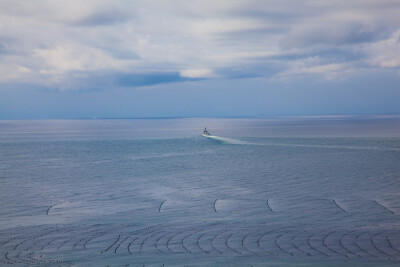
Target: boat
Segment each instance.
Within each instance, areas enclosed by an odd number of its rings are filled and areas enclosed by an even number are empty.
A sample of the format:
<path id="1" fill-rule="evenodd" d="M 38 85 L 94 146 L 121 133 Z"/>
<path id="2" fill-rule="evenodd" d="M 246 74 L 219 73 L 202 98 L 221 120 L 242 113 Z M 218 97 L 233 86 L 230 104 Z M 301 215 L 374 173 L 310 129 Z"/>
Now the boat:
<path id="1" fill-rule="evenodd" d="M 205 127 L 202 133 L 202 136 L 206 136 L 204 137 L 210 136 L 210 134 L 207 130 L 206 127 Z"/>

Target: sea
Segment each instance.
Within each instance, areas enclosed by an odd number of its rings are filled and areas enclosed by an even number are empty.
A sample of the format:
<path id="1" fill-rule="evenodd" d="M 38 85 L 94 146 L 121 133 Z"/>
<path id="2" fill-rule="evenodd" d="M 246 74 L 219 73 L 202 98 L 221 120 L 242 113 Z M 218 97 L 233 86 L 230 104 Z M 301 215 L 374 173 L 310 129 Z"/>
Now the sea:
<path id="1" fill-rule="evenodd" d="M 0 120 L 0 266 L 7 266 L 297 266 L 400 266 L 400 116 L 332 116 L 326 117 L 216 118 L 166 118 L 59 120 Z M 211 135 L 207 137 L 200 136 L 205 126 Z"/>

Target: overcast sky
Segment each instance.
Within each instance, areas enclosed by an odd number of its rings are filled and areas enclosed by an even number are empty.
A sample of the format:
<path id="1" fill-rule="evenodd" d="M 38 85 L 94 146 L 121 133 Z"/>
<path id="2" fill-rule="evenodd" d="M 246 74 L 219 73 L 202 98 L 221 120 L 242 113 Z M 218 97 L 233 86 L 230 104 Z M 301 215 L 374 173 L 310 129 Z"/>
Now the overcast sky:
<path id="1" fill-rule="evenodd" d="M 0 0 L 0 119 L 47 118 L 210 116 L 328 115 L 339 114 L 400 114 L 400 0 L 334 0 L 330 1 L 278 0 L 254 0 L 110 1 Z"/>

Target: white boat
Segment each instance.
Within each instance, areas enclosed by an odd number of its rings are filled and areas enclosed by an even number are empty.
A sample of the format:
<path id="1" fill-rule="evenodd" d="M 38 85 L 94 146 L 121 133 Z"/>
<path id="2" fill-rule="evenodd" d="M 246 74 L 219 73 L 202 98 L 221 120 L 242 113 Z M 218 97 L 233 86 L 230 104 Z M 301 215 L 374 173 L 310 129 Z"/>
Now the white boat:
<path id="1" fill-rule="evenodd" d="M 205 127 L 202 133 L 202 136 L 206 136 L 204 137 L 210 136 L 210 134 Z"/>

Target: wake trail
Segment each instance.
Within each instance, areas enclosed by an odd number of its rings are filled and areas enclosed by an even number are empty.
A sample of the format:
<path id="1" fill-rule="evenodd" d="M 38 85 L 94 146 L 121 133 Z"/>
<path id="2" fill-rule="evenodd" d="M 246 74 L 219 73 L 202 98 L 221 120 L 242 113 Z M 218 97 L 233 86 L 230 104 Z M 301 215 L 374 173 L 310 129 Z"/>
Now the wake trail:
<path id="1" fill-rule="evenodd" d="M 215 140 L 225 144 L 243 145 L 253 145 L 253 143 L 248 142 L 235 139 L 228 138 L 224 137 L 209 135 L 211 136 L 206 136 L 207 138 Z"/>
<path id="2" fill-rule="evenodd" d="M 220 142 L 225 144 L 244 145 L 268 146 L 286 147 L 290 147 L 313 148 L 336 149 L 360 150 L 366 150 L 389 151 L 400 151 L 400 148 L 389 148 L 370 146 L 369 147 L 365 146 L 358 146 L 338 145 L 334 145 L 302 144 L 280 143 L 265 143 L 251 142 L 245 141 L 229 138 L 211 135 L 206 137 Z"/>
<path id="3" fill-rule="evenodd" d="M 387 151 L 400 151 L 400 149 L 396 148 L 391 148 L 371 147 L 356 146 L 334 145 L 319 145 L 303 144 L 299 144 L 279 143 L 247 143 L 250 144 L 265 146 L 272 146 L 291 147 L 312 148 L 319 148 L 334 149 L 338 149 L 359 150 L 368 150 Z"/>

